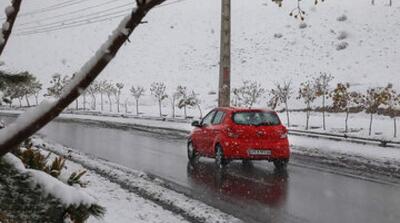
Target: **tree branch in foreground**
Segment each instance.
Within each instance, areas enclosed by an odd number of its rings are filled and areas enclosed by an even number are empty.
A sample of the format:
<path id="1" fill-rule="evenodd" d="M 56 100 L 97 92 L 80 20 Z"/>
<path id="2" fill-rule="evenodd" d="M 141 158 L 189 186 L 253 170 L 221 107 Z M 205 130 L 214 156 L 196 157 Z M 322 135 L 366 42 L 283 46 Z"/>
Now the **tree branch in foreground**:
<path id="1" fill-rule="evenodd" d="M 17 17 L 20 7 L 22 0 L 12 0 L 11 6 L 9 6 L 5 9 L 6 15 L 6 21 L 3 23 L 2 28 L 0 34 L 0 57 L 2 53 L 8 40 Z"/>
<path id="2" fill-rule="evenodd" d="M 132 10 L 132 14 L 124 18 L 118 27 L 109 38 L 90 60 L 85 64 L 66 88 L 64 92 L 58 100 L 52 102 L 46 101 L 41 104 L 37 107 L 27 111 L 23 114 L 15 121 L 0 131 L 0 157 L 8 152 L 13 148 L 17 146 L 27 138 L 31 136 L 47 124 L 56 117 L 84 91 L 109 63 L 134 30 L 141 22 L 147 13 L 154 7 L 164 2 L 166 0 L 138 0 L 138 6 Z"/>

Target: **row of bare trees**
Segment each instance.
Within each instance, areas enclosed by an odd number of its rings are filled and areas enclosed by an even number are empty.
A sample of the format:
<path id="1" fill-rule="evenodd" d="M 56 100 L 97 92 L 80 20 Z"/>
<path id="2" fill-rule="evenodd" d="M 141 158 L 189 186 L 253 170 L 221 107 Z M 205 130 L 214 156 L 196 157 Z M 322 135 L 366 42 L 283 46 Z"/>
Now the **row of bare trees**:
<path id="1" fill-rule="evenodd" d="M 351 87 L 349 83 L 337 83 L 336 87 L 332 89 L 331 84 L 334 78 L 331 74 L 321 72 L 318 76 L 309 77 L 304 82 L 300 83 L 296 99 L 302 100 L 305 106 L 306 119 L 305 128 L 309 130 L 309 124 L 310 116 L 314 106 L 316 99 L 320 98 L 321 104 L 317 110 L 322 113 L 322 128 L 326 130 L 326 113 L 328 110 L 334 112 L 345 112 L 345 132 L 348 132 L 348 124 L 349 114 L 351 110 L 360 111 L 364 111 L 370 115 L 369 132 L 370 136 L 372 133 L 373 117 L 381 110 L 385 110 L 385 114 L 393 119 L 394 137 L 397 137 L 397 122 L 396 117 L 399 116 L 400 106 L 400 94 L 394 88 L 392 84 L 389 84 L 385 87 L 378 87 L 370 88 L 365 92 L 358 92 L 350 89 Z M 287 125 L 290 126 L 289 101 L 292 97 L 296 96 L 293 85 L 291 81 L 284 81 L 281 83 L 275 83 L 273 88 L 269 90 L 264 89 L 258 81 L 243 81 L 243 85 L 232 90 L 233 95 L 232 104 L 235 106 L 247 107 L 251 108 L 255 104 L 259 104 L 264 97 L 268 98 L 268 107 L 275 109 L 279 106 L 285 110 L 287 119 Z M 327 105 L 328 99 L 331 104 Z"/>

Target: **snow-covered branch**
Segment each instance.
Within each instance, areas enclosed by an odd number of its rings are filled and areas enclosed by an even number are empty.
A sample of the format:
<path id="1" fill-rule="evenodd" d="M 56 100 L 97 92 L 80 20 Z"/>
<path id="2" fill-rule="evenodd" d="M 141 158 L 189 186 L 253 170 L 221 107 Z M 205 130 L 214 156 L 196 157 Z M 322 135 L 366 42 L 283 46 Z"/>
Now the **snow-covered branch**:
<path id="1" fill-rule="evenodd" d="M 7 42 L 12 31 L 12 29 L 18 14 L 22 0 L 12 0 L 11 5 L 6 8 L 5 10 L 6 16 L 6 20 L 3 24 L 1 28 L 0 37 L 0 57 L 7 43 Z"/>
<path id="2" fill-rule="evenodd" d="M 124 43 L 127 41 L 129 36 L 140 23 L 147 13 L 154 7 L 164 2 L 166 0 L 147 0 L 145 1 L 141 1 L 139 5 L 133 9 L 131 14 L 123 19 L 121 23 L 109 38 L 90 60 L 76 74 L 64 91 L 60 98 L 58 100 L 51 102 L 46 101 L 37 107 L 28 111 L 19 117 L 16 121 L 0 131 L 0 156 L 4 155 L 27 138 L 32 135 L 43 127 L 56 117 L 70 104 L 79 97 L 82 92 L 90 85 L 115 56 Z"/>

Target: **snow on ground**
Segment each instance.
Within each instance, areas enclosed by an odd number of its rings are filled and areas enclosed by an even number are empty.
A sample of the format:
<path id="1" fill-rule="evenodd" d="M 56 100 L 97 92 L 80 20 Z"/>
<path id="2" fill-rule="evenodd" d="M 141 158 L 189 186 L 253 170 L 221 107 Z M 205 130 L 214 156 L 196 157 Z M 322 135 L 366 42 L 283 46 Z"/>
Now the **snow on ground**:
<path id="1" fill-rule="evenodd" d="M 82 189 L 82 190 L 96 199 L 98 204 L 106 208 L 106 213 L 103 219 L 97 219 L 93 217 L 89 218 L 88 223 L 113 223 L 111 222 L 126 223 L 136 222 L 139 223 L 159 223 L 163 222 L 168 223 L 188 222 L 182 218 L 182 217 L 164 209 L 158 205 L 124 189 L 120 185 L 111 182 L 104 177 L 97 174 L 93 171 L 89 171 L 81 178 L 83 182 L 87 182 L 87 187 Z M 68 178 L 72 172 L 83 170 L 86 168 L 77 163 L 67 160 L 66 163 L 66 168 L 62 173 L 61 177 Z"/>
<path id="2" fill-rule="evenodd" d="M 53 143 L 48 143 L 39 138 L 35 138 L 33 141 L 35 145 L 62 156 L 69 157 L 71 161 L 67 162 L 68 171 L 82 170 L 82 168 L 89 169 L 89 174 L 83 179 L 89 181 L 88 187 L 84 190 L 100 201 L 100 204 L 105 206 L 107 210 L 106 216 L 103 221 L 92 219 L 88 222 L 187 222 L 180 216 L 185 216 L 186 218 L 199 220 L 202 222 L 239 223 L 241 221 L 201 202 L 166 188 L 161 180 L 148 177 L 145 173 L 140 172 L 90 156 L 90 157 L 57 144 Z M 137 194 L 144 195 L 147 199 L 143 198 Z M 132 190 L 136 193 L 128 192 Z M 173 213 L 171 209 L 177 211 Z M 124 186 L 123 190 L 120 185 Z"/>

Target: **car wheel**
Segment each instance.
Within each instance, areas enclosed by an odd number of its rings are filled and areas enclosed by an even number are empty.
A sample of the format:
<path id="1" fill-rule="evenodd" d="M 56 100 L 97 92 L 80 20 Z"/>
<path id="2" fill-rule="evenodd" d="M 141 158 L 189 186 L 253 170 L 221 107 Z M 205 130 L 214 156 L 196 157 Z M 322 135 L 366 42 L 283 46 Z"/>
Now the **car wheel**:
<path id="1" fill-rule="evenodd" d="M 276 169 L 281 170 L 285 169 L 287 168 L 288 160 L 286 159 L 282 160 L 274 160 L 273 162 Z"/>
<path id="2" fill-rule="evenodd" d="M 187 146 L 187 150 L 188 158 L 190 162 L 193 162 L 197 160 L 199 155 L 198 154 L 198 153 L 194 147 L 192 142 L 190 141 L 188 141 Z"/>
<path id="3" fill-rule="evenodd" d="M 227 163 L 227 161 L 225 160 L 222 147 L 219 145 L 217 145 L 215 151 L 215 162 L 218 169 L 221 169 L 225 167 Z"/>

